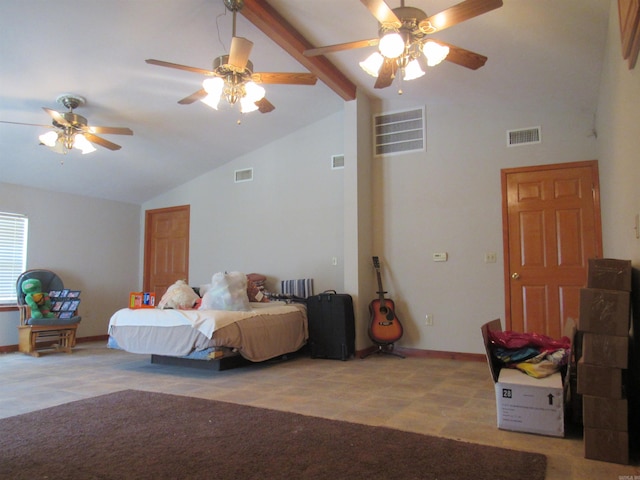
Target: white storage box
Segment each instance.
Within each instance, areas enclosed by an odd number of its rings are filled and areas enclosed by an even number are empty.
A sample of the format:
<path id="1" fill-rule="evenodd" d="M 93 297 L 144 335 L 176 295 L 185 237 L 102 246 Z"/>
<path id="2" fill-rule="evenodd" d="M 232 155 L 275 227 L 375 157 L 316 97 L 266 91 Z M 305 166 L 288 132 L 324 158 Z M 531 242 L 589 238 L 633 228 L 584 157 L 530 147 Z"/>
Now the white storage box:
<path id="1" fill-rule="evenodd" d="M 526 432 L 559 437 L 564 437 L 564 408 L 562 375 L 558 372 L 547 377 L 538 379 L 514 369 L 504 368 L 500 370 L 498 381 L 495 385 L 498 428 L 508 430 Z"/>
<path id="2" fill-rule="evenodd" d="M 495 385 L 497 416 L 497 425 L 500 429 L 560 437 L 564 437 L 564 411 L 565 397 L 563 376 L 558 372 L 544 378 L 534 378 L 519 370 L 507 368 L 502 368 L 501 362 L 491 354 L 489 336 L 489 331 L 502 331 L 500 320 L 498 319 L 487 323 L 481 327 L 488 363 Z M 573 338 L 572 332 L 568 338 Z M 569 329 L 574 328 L 572 323 Z"/>

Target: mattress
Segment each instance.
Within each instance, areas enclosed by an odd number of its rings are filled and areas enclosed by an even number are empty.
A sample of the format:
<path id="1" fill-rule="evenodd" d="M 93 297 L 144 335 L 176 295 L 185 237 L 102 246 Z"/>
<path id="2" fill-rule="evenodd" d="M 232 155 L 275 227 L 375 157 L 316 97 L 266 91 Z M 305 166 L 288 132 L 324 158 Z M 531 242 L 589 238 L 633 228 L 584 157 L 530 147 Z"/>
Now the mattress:
<path id="1" fill-rule="evenodd" d="M 118 347 L 131 353 L 150 354 L 173 356 L 185 356 L 214 347 L 226 347 L 237 351 L 245 358 L 255 362 L 262 361 L 299 350 L 308 340 L 308 330 L 306 308 L 304 304 L 277 302 L 268 303 L 250 303 L 251 311 L 234 312 L 214 310 L 122 309 L 118 311 L 111 317 L 108 333 Z"/>

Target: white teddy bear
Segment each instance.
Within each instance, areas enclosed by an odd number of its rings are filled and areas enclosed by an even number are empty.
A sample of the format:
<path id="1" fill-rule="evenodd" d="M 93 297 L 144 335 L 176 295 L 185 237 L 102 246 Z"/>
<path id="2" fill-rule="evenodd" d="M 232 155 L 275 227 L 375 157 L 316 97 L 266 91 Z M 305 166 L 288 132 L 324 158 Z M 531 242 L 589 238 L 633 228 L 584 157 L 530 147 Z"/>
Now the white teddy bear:
<path id="1" fill-rule="evenodd" d="M 196 305 L 200 298 L 190 286 L 183 280 L 178 280 L 168 288 L 166 292 L 163 296 L 158 305 L 158 308 L 163 309 L 169 308 L 174 309 L 193 309 Z"/>

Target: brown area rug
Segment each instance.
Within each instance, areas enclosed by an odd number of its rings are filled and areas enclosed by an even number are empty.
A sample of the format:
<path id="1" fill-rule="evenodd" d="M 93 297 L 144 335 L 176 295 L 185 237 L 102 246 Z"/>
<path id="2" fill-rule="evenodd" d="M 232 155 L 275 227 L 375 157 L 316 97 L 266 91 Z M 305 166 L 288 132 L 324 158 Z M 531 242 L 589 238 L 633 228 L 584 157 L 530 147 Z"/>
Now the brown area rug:
<path id="1" fill-rule="evenodd" d="M 258 479 L 262 480 L 281 479 L 406 479 L 543 480 L 546 468 L 546 457 L 542 455 L 484 446 L 379 427 L 374 427 L 204 399 L 130 390 L 126 390 L 0 420 L 0 478 L 21 479 Z"/>

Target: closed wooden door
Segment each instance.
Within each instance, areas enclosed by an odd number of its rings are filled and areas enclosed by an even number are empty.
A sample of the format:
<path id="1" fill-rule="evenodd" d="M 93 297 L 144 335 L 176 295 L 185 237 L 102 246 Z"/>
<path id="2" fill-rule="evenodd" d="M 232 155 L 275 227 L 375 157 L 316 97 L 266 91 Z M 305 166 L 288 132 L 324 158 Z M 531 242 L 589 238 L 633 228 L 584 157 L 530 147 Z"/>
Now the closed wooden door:
<path id="1" fill-rule="evenodd" d="M 146 211 L 145 226 L 145 245 L 143 287 L 144 291 L 156 292 L 156 301 L 158 302 L 169 286 L 176 281 L 181 279 L 188 282 L 190 205 Z"/>
<path id="2" fill-rule="evenodd" d="M 578 322 L 580 289 L 586 285 L 588 259 L 602 256 L 601 226 L 597 161 L 591 161 L 502 170 L 506 316 L 507 330 L 541 333 L 556 338 L 561 337 L 564 325 L 569 317 Z"/>

